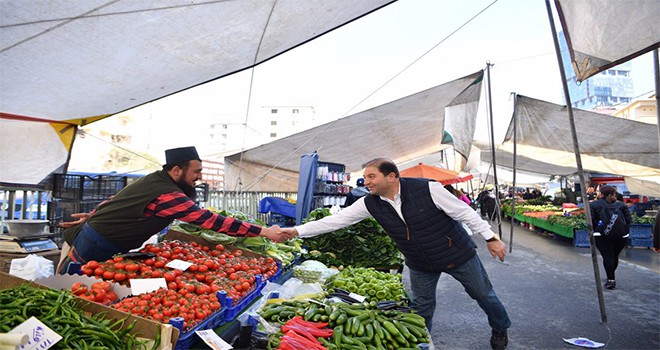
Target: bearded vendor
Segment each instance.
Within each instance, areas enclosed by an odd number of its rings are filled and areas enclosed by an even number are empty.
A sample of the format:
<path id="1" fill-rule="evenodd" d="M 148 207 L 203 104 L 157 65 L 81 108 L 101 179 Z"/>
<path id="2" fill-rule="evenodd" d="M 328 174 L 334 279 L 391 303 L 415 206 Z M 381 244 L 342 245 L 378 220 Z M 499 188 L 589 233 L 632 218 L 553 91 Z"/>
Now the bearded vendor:
<path id="1" fill-rule="evenodd" d="M 58 273 L 66 273 L 70 262 L 77 262 L 83 264 L 91 260 L 104 261 L 119 253 L 125 253 L 142 245 L 147 239 L 163 230 L 176 219 L 229 235 L 246 237 L 263 236 L 275 241 L 281 240 L 280 226 L 261 227 L 229 217 L 219 215 L 195 204 L 195 182 L 202 179 L 202 162 L 194 146 L 165 150 L 166 163 L 160 170 L 140 178 L 97 207 L 92 213 L 81 213 L 72 215 L 77 221 L 62 223 L 64 240 Z"/>

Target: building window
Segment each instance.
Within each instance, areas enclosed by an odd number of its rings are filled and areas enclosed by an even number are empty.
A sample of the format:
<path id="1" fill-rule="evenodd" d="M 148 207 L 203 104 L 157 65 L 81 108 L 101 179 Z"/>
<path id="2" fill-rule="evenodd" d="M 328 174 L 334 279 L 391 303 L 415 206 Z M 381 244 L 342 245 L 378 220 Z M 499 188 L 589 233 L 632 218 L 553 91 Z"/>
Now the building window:
<path id="1" fill-rule="evenodd" d="M 271 114 L 276 114 L 278 113 L 278 109 L 274 108 L 272 109 L 271 110 Z"/>
<path id="2" fill-rule="evenodd" d="M 276 138 L 277 136 L 277 134 L 275 133 L 270 133 L 270 137 L 272 138 Z"/>
<path id="3" fill-rule="evenodd" d="M 277 121 L 274 120 L 270 122 L 271 127 L 272 126 L 276 126 L 277 125 Z"/>
<path id="4" fill-rule="evenodd" d="M 298 114 L 299 113 L 299 109 L 296 108 L 292 110 L 293 115 L 294 114 Z"/>

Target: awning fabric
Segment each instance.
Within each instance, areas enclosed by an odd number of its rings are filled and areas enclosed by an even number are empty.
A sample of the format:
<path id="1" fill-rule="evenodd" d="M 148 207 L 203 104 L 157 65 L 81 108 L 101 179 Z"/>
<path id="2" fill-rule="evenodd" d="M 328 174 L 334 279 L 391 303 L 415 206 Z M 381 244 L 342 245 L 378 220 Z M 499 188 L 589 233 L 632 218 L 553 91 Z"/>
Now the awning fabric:
<path id="1" fill-rule="evenodd" d="M 400 171 L 400 177 L 411 178 L 422 178 L 435 180 L 445 185 L 468 181 L 473 178 L 472 174 L 464 173 L 460 173 L 453 171 L 421 163 L 417 165 Z"/>
<path id="2" fill-rule="evenodd" d="M 584 170 L 627 176 L 653 176 L 660 175 L 660 155 L 658 149 L 658 138 L 657 129 L 653 125 L 597 113 L 574 109 L 573 111 L 580 153 Z M 514 116 L 517 120 L 517 154 L 560 166 L 575 166 L 574 150 L 568 114 L 564 106 L 517 95 Z M 513 118 L 507 131 L 501 150 L 513 151 Z"/>
<path id="3" fill-rule="evenodd" d="M 555 0 L 556 6 L 571 55 L 573 65 L 578 81 L 583 81 L 597 73 L 620 64 L 651 50 L 658 48 L 660 41 L 660 28 L 658 24 L 660 16 L 660 1 L 656 0 Z"/>
<path id="4" fill-rule="evenodd" d="M 51 173 L 65 166 L 77 124 L 83 125 L 259 64 L 384 6 L 394 0 L 334 0 L 276 0 L 206 1 L 172 0 L 148 1 L 62 0 L 39 1 L 3 0 L 0 4 L 0 71 L 0 184 L 37 184 Z M 22 132 L 26 122 L 38 134 Z M 35 143 L 35 136 L 42 138 Z"/>
<path id="5" fill-rule="evenodd" d="M 319 161 L 344 164 L 348 172 L 360 171 L 364 162 L 380 157 L 387 157 L 398 164 L 435 152 L 447 147 L 441 144 L 445 121 L 445 109 L 458 95 L 482 79 L 483 70 L 455 80 L 332 122 L 229 156 L 225 158 L 225 183 L 229 186 L 241 183 L 245 191 L 297 191 L 297 174 L 300 164 L 300 156 L 317 150 L 319 157 Z M 456 140 L 460 135 L 452 135 Z M 229 190 L 239 190 L 230 186 Z"/>
<path id="6" fill-rule="evenodd" d="M 660 188 L 660 154 L 658 150 L 658 136 L 656 126 L 597 113 L 573 109 L 578 141 L 584 171 L 595 172 L 625 176 L 627 182 L 637 180 L 646 186 Z M 504 165 L 512 168 L 513 152 L 513 118 L 517 118 L 517 169 L 554 175 L 566 175 L 577 172 L 573 143 L 570 132 L 567 107 L 518 95 L 515 110 L 503 144 L 497 147 L 496 158 L 498 166 Z M 490 151 L 482 151 L 482 159 L 490 160 Z M 648 190 L 638 194 L 651 195 Z"/>

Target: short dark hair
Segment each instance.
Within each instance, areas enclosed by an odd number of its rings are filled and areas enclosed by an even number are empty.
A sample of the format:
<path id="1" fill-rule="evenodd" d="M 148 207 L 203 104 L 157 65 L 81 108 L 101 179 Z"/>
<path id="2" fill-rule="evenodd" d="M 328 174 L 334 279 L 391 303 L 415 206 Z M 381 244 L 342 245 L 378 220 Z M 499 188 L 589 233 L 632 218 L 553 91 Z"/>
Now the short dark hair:
<path id="1" fill-rule="evenodd" d="M 377 167 L 378 171 L 382 173 L 382 174 L 386 176 L 390 174 L 390 173 L 394 173 L 397 178 L 399 177 L 399 171 L 397 167 L 394 162 L 389 159 L 385 158 L 375 158 L 363 164 L 361 168 L 365 168 L 371 166 Z"/>
<path id="2" fill-rule="evenodd" d="M 617 190 L 616 187 L 612 186 L 602 186 L 600 189 L 600 191 L 603 197 L 606 197 L 613 194 L 616 194 Z"/>

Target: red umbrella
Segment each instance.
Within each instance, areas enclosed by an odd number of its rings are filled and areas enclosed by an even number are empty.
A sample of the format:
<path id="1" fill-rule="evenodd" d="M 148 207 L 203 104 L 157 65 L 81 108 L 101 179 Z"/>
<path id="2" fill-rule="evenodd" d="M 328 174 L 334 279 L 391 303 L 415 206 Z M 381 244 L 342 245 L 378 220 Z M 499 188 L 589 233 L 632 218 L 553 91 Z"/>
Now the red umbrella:
<path id="1" fill-rule="evenodd" d="M 473 176 L 470 174 L 465 174 L 459 173 L 446 169 L 436 167 L 420 163 L 419 165 L 400 171 L 400 177 L 415 178 L 423 178 L 436 180 L 444 185 L 449 184 L 453 184 L 470 180 Z"/>

